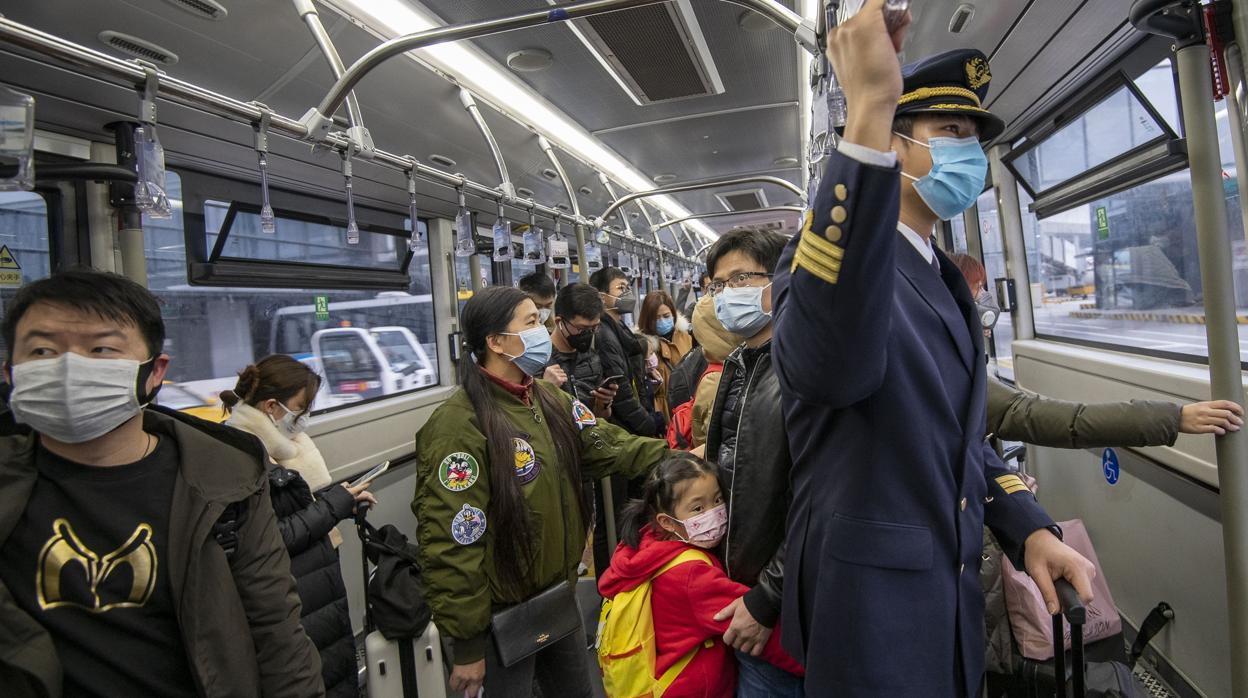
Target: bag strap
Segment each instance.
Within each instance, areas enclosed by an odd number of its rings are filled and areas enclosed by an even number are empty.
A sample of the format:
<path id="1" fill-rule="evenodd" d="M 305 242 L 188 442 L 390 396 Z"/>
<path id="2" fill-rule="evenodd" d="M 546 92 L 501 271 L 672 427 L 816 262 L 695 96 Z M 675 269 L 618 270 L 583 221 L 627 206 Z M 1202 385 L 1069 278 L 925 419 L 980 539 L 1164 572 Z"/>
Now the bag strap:
<path id="1" fill-rule="evenodd" d="M 367 553 L 369 542 L 376 530 L 367 522 L 368 501 L 357 503 L 355 521 L 361 545 L 360 553 L 361 557 L 364 604 L 364 630 L 365 636 L 375 629 L 372 617 L 372 612 L 369 595 L 370 577 L 369 562 Z"/>
<path id="2" fill-rule="evenodd" d="M 709 557 L 706 553 L 698 549 L 686 549 L 656 571 L 650 578 L 651 581 L 671 569 L 686 562 L 697 561 L 701 561 L 707 564 L 711 564 Z"/>
<path id="3" fill-rule="evenodd" d="M 1152 609 L 1142 624 L 1136 638 L 1131 647 L 1128 659 L 1128 666 L 1134 668 L 1137 662 L 1151 641 L 1174 617 L 1173 609 L 1164 601 Z"/>
<path id="4" fill-rule="evenodd" d="M 417 683 L 417 675 L 415 663 L 415 649 L 413 637 L 398 639 L 400 673 L 401 673 L 402 690 L 405 696 L 409 690 L 418 692 Z"/>

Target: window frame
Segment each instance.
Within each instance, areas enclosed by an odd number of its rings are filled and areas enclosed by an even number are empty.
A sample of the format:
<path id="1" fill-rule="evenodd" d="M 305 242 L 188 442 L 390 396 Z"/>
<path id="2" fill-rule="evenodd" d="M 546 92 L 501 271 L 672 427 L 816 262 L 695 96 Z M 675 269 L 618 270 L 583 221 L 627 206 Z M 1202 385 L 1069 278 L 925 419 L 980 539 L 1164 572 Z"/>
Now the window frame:
<path id="1" fill-rule="evenodd" d="M 1182 169 L 1188 166 L 1186 141 L 1173 130 L 1167 121 L 1123 69 L 1119 68 L 1084 91 L 1069 108 L 1041 121 L 1039 125 L 1024 132 L 1022 145 L 1002 157 L 1002 161 L 1033 200 L 1030 210 L 1047 217 L 1086 203 L 1091 200 L 1108 196 Z M 1123 88 L 1137 100 L 1161 130 L 1161 134 L 1102 163 L 1041 190 L 1036 191 L 1014 162 L 1044 144 L 1050 137 L 1076 121 Z"/>
<path id="2" fill-rule="evenodd" d="M 327 290 L 407 291 L 411 283 L 409 268 L 415 253 L 407 249 L 399 271 L 340 265 L 235 258 L 222 255 L 233 217 L 239 211 L 259 214 L 259 189 L 255 183 L 232 179 L 191 169 L 177 168 L 176 172 L 183 181 L 183 221 L 187 263 L 187 283 L 192 286 L 263 288 L 315 288 Z M 345 202 L 270 186 L 270 199 L 276 216 L 285 218 L 345 227 Z M 354 207 L 358 226 L 365 232 L 394 235 L 404 246 L 411 233 L 402 226 L 409 210 L 366 205 L 357 201 Z M 210 201 L 228 201 L 230 205 L 212 250 L 208 246 L 204 205 Z"/>

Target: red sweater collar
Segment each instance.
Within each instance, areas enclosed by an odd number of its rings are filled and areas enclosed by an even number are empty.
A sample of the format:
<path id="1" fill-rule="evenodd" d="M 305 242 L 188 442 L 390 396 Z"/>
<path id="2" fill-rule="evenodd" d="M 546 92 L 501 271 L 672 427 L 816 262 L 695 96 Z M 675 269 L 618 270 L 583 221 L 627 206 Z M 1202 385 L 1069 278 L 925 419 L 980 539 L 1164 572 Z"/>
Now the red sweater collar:
<path id="1" fill-rule="evenodd" d="M 519 383 L 515 383 L 498 376 L 492 373 L 483 367 L 479 367 L 482 373 L 492 382 L 514 396 L 526 405 L 531 405 L 531 392 L 534 382 L 533 377 L 526 375 L 523 382 Z"/>

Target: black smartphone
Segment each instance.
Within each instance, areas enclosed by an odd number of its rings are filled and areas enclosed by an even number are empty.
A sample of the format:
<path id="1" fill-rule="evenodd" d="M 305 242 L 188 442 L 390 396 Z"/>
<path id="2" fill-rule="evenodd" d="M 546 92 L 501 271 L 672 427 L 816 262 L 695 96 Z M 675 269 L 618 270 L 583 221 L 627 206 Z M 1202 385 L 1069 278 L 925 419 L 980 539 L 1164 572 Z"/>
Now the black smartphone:
<path id="1" fill-rule="evenodd" d="M 624 376 L 622 375 L 615 375 L 606 377 L 600 382 L 599 387 L 601 388 L 606 387 L 609 385 L 618 385 L 623 380 Z"/>

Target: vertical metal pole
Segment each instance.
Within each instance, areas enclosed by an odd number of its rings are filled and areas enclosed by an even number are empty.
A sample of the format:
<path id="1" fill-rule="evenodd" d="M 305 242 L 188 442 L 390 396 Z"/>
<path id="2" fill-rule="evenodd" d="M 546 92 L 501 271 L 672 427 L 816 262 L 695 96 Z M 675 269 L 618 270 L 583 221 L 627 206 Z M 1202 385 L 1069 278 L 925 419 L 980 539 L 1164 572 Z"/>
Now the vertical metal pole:
<path id="1" fill-rule="evenodd" d="M 586 264 L 586 255 L 585 246 L 586 242 L 585 235 L 585 227 L 580 223 L 575 224 L 575 237 L 578 260 L 579 278 L 581 283 L 589 283 L 589 273 Z"/>
<path id="2" fill-rule="evenodd" d="M 966 211 L 963 216 L 967 247 L 966 253 L 970 256 L 978 260 L 983 261 L 982 241 L 982 232 L 979 219 L 978 203 Z"/>
<path id="3" fill-rule="evenodd" d="M 1248 122 L 1248 88 L 1245 79 L 1243 55 L 1237 42 L 1226 46 L 1225 56 L 1231 91 L 1228 96 L 1227 107 L 1233 149 L 1237 166 L 1237 185 L 1241 198 L 1240 210 L 1245 234 L 1248 237 L 1248 205 L 1242 205 L 1244 192 L 1248 192 L 1248 145 L 1245 141 L 1244 127 Z"/>
<path id="4" fill-rule="evenodd" d="M 1177 50 L 1179 85 L 1187 142 L 1205 311 L 1212 398 L 1245 403 L 1232 272 L 1232 256 L 1221 176 L 1221 161 L 1213 103 L 1209 49 L 1205 43 L 1193 43 Z M 1248 657 L 1248 470 L 1248 439 L 1243 432 L 1237 432 L 1215 437 L 1227 580 L 1230 657 Z M 1248 661 L 1230 662 L 1232 694 L 1237 698 L 1248 696 Z"/>
<path id="5" fill-rule="evenodd" d="M 1001 229 L 1008 277 L 1014 281 L 1017 294 L 1016 305 L 1011 314 L 1015 340 L 1033 339 L 1035 335 L 1033 312 L 1025 243 L 1015 177 L 1004 164 L 1002 158 L 1011 151 L 1009 145 L 1000 145 L 992 148 L 989 154 L 991 173 L 997 196 L 999 224 Z"/>
<path id="6" fill-rule="evenodd" d="M 117 224 L 116 213 L 110 202 L 109 184 L 105 182 L 89 182 L 85 182 L 88 215 L 87 220 L 89 234 L 90 266 L 101 271 L 120 271 L 123 267 L 119 262 L 116 241 Z M 114 145 L 94 141 L 90 146 L 92 162 L 116 163 L 116 149 Z"/>
<path id="7" fill-rule="evenodd" d="M 427 233 L 431 287 L 435 289 L 442 288 L 444 293 L 432 293 L 435 327 L 437 337 L 447 337 L 458 330 L 458 290 L 455 277 L 454 243 L 455 239 L 453 222 L 444 218 L 435 218 L 430 220 Z M 437 345 L 437 359 L 440 385 L 453 385 L 457 380 L 455 367 L 451 360 L 447 345 L 440 341 Z"/>
<path id="8" fill-rule="evenodd" d="M 481 271 L 481 254 L 474 254 L 468 257 L 468 263 L 471 287 L 474 293 L 479 292 L 484 289 L 484 284 L 482 280 Z"/>

